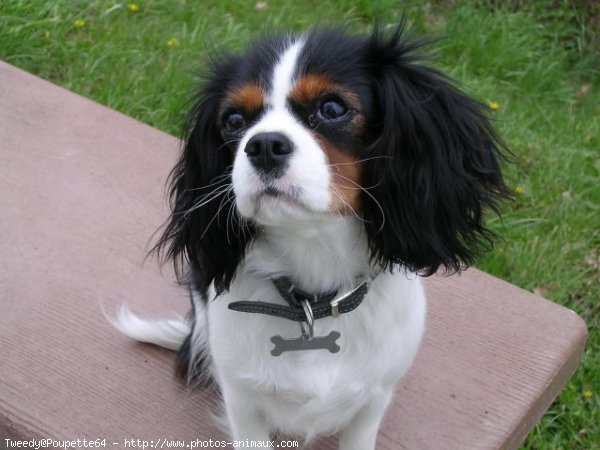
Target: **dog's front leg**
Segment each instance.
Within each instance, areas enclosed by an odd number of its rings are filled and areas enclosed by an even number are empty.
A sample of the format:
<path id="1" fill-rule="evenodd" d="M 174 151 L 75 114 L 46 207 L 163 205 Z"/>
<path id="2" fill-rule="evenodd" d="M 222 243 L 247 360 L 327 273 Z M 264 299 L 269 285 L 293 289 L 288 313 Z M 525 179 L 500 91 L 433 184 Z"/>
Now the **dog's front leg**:
<path id="1" fill-rule="evenodd" d="M 393 390 L 389 390 L 376 396 L 371 401 L 361 408 L 344 431 L 340 439 L 339 446 L 339 450 L 374 450 L 378 432 L 381 421 L 392 398 Z"/>
<path id="2" fill-rule="evenodd" d="M 220 385 L 223 395 L 225 408 L 230 429 L 230 435 L 233 440 L 238 441 L 253 441 L 266 443 L 270 438 L 269 429 L 268 424 L 254 396 L 241 389 L 233 383 L 229 383 L 225 382 Z"/>

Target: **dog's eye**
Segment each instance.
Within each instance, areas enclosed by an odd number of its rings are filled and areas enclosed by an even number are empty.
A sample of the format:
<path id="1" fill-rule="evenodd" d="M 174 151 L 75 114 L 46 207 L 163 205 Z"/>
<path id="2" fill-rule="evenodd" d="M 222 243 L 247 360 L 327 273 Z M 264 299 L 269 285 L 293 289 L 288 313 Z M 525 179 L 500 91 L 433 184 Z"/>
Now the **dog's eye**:
<path id="1" fill-rule="evenodd" d="M 335 100 L 328 100 L 322 104 L 320 108 L 318 113 L 322 119 L 327 120 L 334 120 L 344 116 L 348 111 L 347 107 L 341 103 Z"/>
<path id="2" fill-rule="evenodd" d="M 233 112 L 225 116 L 224 125 L 225 129 L 229 132 L 234 132 L 239 130 L 244 127 L 245 123 L 246 123 L 244 117 L 239 112 Z"/>

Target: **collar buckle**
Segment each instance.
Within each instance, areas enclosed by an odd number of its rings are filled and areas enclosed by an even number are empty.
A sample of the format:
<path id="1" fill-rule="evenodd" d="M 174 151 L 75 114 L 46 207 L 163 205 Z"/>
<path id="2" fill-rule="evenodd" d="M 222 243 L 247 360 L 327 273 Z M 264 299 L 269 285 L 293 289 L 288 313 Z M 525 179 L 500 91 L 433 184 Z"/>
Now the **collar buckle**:
<path id="1" fill-rule="evenodd" d="M 364 288 L 368 291 L 370 283 L 367 279 L 353 289 L 352 290 L 334 298 L 334 299 L 330 301 L 331 310 L 331 314 L 333 318 L 339 317 L 341 313 L 339 309 L 340 303 L 353 296 L 360 290 Z"/>
<path id="2" fill-rule="evenodd" d="M 340 316 L 339 305 L 346 297 L 347 299 L 347 295 L 343 295 L 343 296 L 335 298 L 330 302 L 331 310 L 331 314 L 333 318 L 336 318 Z"/>

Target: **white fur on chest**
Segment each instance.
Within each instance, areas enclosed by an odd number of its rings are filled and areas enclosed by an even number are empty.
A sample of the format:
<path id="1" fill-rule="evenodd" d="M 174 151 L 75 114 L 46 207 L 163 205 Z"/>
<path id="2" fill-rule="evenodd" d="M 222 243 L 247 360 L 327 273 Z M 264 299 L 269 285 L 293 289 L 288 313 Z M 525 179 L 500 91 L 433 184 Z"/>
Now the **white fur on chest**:
<path id="1" fill-rule="evenodd" d="M 263 261 L 274 261 L 276 266 L 294 272 L 296 268 L 287 261 L 284 254 L 278 262 L 276 257 L 264 259 L 273 246 L 257 244 L 249 253 L 244 264 L 240 268 L 229 292 L 214 300 L 209 300 L 208 317 L 209 341 L 217 381 L 247 394 L 247 401 L 255 402 L 252 406 L 264 415 L 272 429 L 309 437 L 317 434 L 333 432 L 345 426 L 360 409 L 374 398 L 392 390 L 399 379 L 409 368 L 416 354 L 423 333 L 425 318 L 425 299 L 419 277 L 401 272 L 393 274 L 383 273 L 378 275 L 360 306 L 356 309 L 337 318 L 328 317 L 315 320 L 315 336 L 326 335 L 334 329 L 342 334 L 337 342 L 342 350 L 333 354 L 324 349 L 287 352 L 277 357 L 271 355 L 272 344 L 271 337 L 277 335 L 287 338 L 300 337 L 300 328 L 298 323 L 281 318 L 228 310 L 227 305 L 234 301 L 247 300 L 286 304 L 264 273 L 278 272 Z M 345 269 L 329 264 L 329 270 L 308 258 L 304 265 L 307 283 L 300 287 L 309 290 L 318 288 L 322 292 L 328 290 L 327 280 L 350 278 L 364 268 L 353 267 L 352 259 L 346 260 Z"/>

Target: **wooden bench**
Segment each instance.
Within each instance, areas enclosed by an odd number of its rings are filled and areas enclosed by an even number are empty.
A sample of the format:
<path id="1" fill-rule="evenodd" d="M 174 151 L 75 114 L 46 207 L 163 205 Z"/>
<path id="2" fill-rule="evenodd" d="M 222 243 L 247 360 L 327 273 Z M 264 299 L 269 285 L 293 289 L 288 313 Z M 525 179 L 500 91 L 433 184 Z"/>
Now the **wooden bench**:
<path id="1" fill-rule="evenodd" d="M 0 433 L 4 447 L 6 437 L 25 439 L 48 437 L 61 440 L 106 438 L 107 448 L 124 447 L 124 439 L 156 440 L 160 438 L 184 440 L 225 439 L 210 413 L 218 410 L 217 401 L 210 391 L 186 392 L 173 377 L 173 353 L 129 340 L 112 329 L 103 316 L 103 309 L 110 312 L 125 302 L 136 312 L 159 317 L 188 310 L 187 292 L 175 285 L 168 270 L 161 274 L 155 261 L 143 262 L 149 238 L 167 215 L 164 193 L 165 179 L 176 158 L 179 143 L 173 137 L 10 66 L 0 62 Z M 574 312 L 472 268 L 460 276 L 426 278 L 429 301 L 428 326 L 425 341 L 415 365 L 400 387 L 379 434 L 378 449 L 516 449 L 574 372 L 584 351 L 587 327 Z M 313 445 L 314 449 L 335 449 L 335 436 Z"/>

